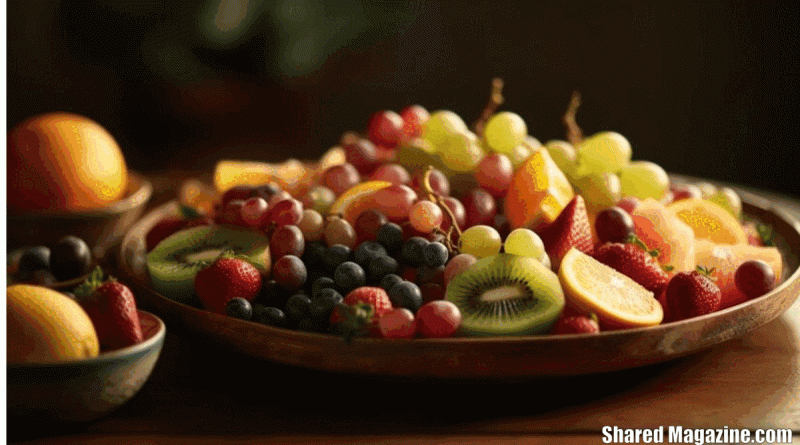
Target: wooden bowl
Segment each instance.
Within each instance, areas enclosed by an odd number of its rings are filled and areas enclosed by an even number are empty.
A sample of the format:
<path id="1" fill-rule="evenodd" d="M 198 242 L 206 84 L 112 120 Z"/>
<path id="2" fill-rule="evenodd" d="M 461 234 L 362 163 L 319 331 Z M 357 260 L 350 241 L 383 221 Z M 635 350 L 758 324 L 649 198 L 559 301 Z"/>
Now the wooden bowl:
<path id="1" fill-rule="evenodd" d="M 210 342 L 236 352 L 275 362 L 326 371 L 397 378 L 509 379 L 601 373 L 662 362 L 703 350 L 742 335 L 771 321 L 788 309 L 800 294 L 800 272 L 796 253 L 800 251 L 800 226 L 791 215 L 755 195 L 742 192 L 745 214 L 774 228 L 776 243 L 786 257 L 785 279 L 772 292 L 734 307 L 703 316 L 647 328 L 602 332 L 596 335 L 526 336 L 481 338 L 415 339 L 410 340 L 356 339 L 349 344 L 334 336 L 277 328 L 218 315 L 165 298 L 151 289 L 145 261 L 145 235 L 160 218 L 178 212 L 177 202 L 169 203 L 152 211 L 136 224 L 126 236 L 121 245 L 121 271 L 141 302 L 163 317 L 170 326 L 187 333 L 202 342 Z"/>
<path id="2" fill-rule="evenodd" d="M 151 183 L 135 172 L 129 172 L 127 193 L 125 198 L 109 206 L 92 211 L 74 212 L 51 210 L 19 213 L 9 210 L 7 217 L 7 245 L 8 251 L 24 246 L 42 245 L 51 246 L 65 235 L 74 235 L 84 240 L 90 247 L 95 258 L 101 261 L 107 254 L 109 249 L 117 244 L 129 229 L 140 217 L 153 192 Z"/>
<path id="3" fill-rule="evenodd" d="M 158 359 L 165 339 L 166 327 L 163 321 L 153 314 L 140 310 L 139 314 L 144 336 L 144 342 L 128 347 L 103 353 L 93 358 L 56 363 L 40 364 L 32 363 L 7 365 L 7 401 L 8 425 L 18 428 L 28 425 L 37 425 L 45 427 L 52 423 L 63 424 L 95 420 L 124 404 L 136 394 L 148 379 Z"/>

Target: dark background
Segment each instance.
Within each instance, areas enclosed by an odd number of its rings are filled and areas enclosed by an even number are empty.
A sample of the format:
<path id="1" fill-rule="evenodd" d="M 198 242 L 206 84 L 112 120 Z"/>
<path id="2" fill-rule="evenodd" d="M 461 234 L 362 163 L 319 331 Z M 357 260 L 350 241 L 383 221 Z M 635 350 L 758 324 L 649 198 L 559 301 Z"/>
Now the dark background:
<path id="1" fill-rule="evenodd" d="M 608 129 L 620 132 L 632 142 L 634 158 L 654 161 L 673 172 L 756 186 L 800 196 L 797 168 L 800 115 L 798 108 L 798 16 L 800 2 L 589 2 L 331 1 L 151 0 L 38 1 L 8 0 L 8 127 L 33 114 L 58 110 L 77 112 L 99 121 L 118 138 L 132 169 L 148 172 L 178 169 L 209 171 L 219 158 L 244 158 L 274 161 L 287 157 L 316 158 L 335 143 L 346 130 L 363 131 L 371 112 L 419 103 L 430 110 L 450 108 L 471 124 L 485 105 L 493 76 L 504 79 L 505 109 L 519 113 L 527 122 L 530 134 L 543 142 L 566 136 L 560 120 L 574 89 L 583 94 L 578 119 L 586 134 Z"/>

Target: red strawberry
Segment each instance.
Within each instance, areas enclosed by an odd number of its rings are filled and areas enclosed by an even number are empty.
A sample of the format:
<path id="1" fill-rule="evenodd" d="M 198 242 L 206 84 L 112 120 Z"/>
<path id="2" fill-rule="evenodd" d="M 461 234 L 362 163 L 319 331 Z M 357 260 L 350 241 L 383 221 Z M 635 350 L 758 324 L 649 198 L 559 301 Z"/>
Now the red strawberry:
<path id="1" fill-rule="evenodd" d="M 648 250 L 646 245 L 633 235 L 627 243 L 606 243 L 601 245 L 595 250 L 593 257 L 602 263 L 611 267 L 632 279 L 656 295 L 662 291 L 669 281 L 669 276 L 661 267 L 653 255 L 654 251 Z"/>
<path id="2" fill-rule="evenodd" d="M 563 257 L 572 246 L 585 253 L 591 255 L 594 248 L 591 228 L 583 196 L 576 195 L 561 212 L 554 222 L 541 229 L 539 234 L 545 246 L 554 270 L 558 270 Z"/>
<path id="3" fill-rule="evenodd" d="M 117 349 L 133 345 L 143 341 L 143 336 L 136 304 L 134 296 L 129 288 L 115 279 L 110 277 L 104 280 L 101 268 L 97 267 L 86 281 L 75 290 L 74 294 L 77 300 L 89 316 L 96 330 L 101 347 L 104 351 Z"/>
<path id="4" fill-rule="evenodd" d="M 386 291 L 381 287 L 362 286 L 351 291 L 344 299 L 342 304 L 337 306 L 331 314 L 330 325 L 348 340 L 353 337 L 369 335 L 374 336 L 381 336 L 377 320 L 381 317 L 394 309 Z"/>
<path id="5" fill-rule="evenodd" d="M 569 334 L 592 333 L 596 333 L 600 332 L 599 322 L 594 314 L 589 315 L 579 314 L 571 314 L 565 313 L 559 318 L 550 330 L 550 334 L 554 335 Z"/>
<path id="6" fill-rule="evenodd" d="M 699 268 L 698 270 L 687 272 L 679 272 L 673 276 L 665 290 L 665 298 L 671 320 L 681 320 L 711 313 L 719 309 L 722 298 L 721 290 L 709 276 L 711 271 Z"/>
<path id="7" fill-rule="evenodd" d="M 362 286 L 351 291 L 344 299 L 344 303 L 351 306 L 354 306 L 361 303 L 365 303 L 373 306 L 375 315 L 381 315 L 393 309 L 391 302 L 386 291 L 380 287 Z"/>
<path id="8" fill-rule="evenodd" d="M 251 301 L 259 294 L 262 284 L 262 276 L 260 272 L 254 265 L 243 259 L 231 256 L 223 255 L 198 273 L 195 279 L 195 292 L 205 308 L 209 311 L 225 315 L 225 306 L 232 299 L 238 297 Z"/>

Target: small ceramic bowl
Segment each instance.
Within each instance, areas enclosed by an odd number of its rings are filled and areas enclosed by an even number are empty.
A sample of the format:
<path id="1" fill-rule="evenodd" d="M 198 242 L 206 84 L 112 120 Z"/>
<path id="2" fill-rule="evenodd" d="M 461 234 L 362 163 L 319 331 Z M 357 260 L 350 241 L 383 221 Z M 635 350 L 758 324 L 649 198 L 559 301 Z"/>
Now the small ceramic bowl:
<path id="1" fill-rule="evenodd" d="M 145 341 L 132 346 L 104 353 L 89 359 L 47 364 L 7 364 L 7 403 L 8 425 L 23 424 L 29 425 L 66 424 L 91 421 L 99 418 L 127 402 L 140 390 L 149 377 L 158 359 L 165 339 L 166 329 L 164 322 L 153 314 L 138 310 Z"/>
<path id="2" fill-rule="evenodd" d="M 55 211 L 42 211 L 18 213 L 9 209 L 7 217 L 7 246 L 10 252 L 13 248 L 29 245 L 35 240 L 35 245 L 53 245 L 65 235 L 75 235 L 87 242 L 91 248 L 96 259 L 103 259 L 110 248 L 118 243 L 133 223 L 138 220 L 153 192 L 152 184 L 136 172 L 129 172 L 126 197 L 111 205 L 97 210 L 81 212 Z"/>

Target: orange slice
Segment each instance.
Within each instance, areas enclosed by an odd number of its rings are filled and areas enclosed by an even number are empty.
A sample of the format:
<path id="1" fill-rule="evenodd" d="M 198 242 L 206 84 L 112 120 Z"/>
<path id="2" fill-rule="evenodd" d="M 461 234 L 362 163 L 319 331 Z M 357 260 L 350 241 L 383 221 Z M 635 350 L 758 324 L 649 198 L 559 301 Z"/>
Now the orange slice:
<path id="1" fill-rule="evenodd" d="M 654 294 L 628 277 L 575 248 L 571 248 L 563 258 L 558 274 L 568 305 L 587 313 L 596 313 L 603 329 L 620 329 L 652 326 L 660 324 L 664 318 L 661 304 L 654 298 Z"/>
<path id="2" fill-rule="evenodd" d="M 353 224 L 355 220 L 363 211 L 368 210 L 365 206 L 373 204 L 368 200 L 364 199 L 379 190 L 392 185 L 392 182 L 376 180 L 361 183 L 349 189 L 342 194 L 337 199 L 331 206 L 328 213 L 332 215 L 336 214 L 341 215 L 344 219 Z"/>
<path id="3" fill-rule="evenodd" d="M 691 198 L 677 201 L 667 206 L 670 211 L 692 228 L 696 238 L 708 239 L 715 243 L 728 244 L 747 244 L 747 235 L 738 219 L 720 205 L 709 200 L 698 198 Z"/>
<path id="4" fill-rule="evenodd" d="M 281 188 L 290 192 L 296 188 L 310 172 L 309 166 L 296 159 L 289 159 L 282 163 L 275 164 L 253 161 L 220 160 L 215 167 L 213 180 L 214 186 L 220 194 L 236 186 L 258 186 L 272 182 L 276 182 Z"/>

